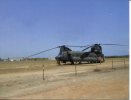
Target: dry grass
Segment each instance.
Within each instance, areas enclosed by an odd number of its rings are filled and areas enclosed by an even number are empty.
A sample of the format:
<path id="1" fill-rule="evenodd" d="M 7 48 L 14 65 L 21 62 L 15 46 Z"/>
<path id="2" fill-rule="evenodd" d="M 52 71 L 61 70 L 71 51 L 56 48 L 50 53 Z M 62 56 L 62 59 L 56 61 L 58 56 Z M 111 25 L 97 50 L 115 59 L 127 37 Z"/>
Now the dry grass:
<path id="1" fill-rule="evenodd" d="M 21 61 L 7 62 L 0 62 L 0 74 L 9 73 L 25 72 L 36 71 L 38 71 L 42 69 L 43 65 L 48 65 L 50 66 L 46 67 L 47 71 L 49 69 L 55 68 L 57 66 L 56 61 L 52 60 L 45 60 L 41 61 Z"/>
<path id="2" fill-rule="evenodd" d="M 127 100 L 129 97 L 129 62 L 127 58 L 126 61 L 126 66 L 124 66 L 124 61 L 122 58 L 118 59 L 115 58 L 114 62 L 114 66 L 112 70 L 112 59 L 107 59 L 105 63 L 99 64 L 100 63 L 94 64 L 84 64 L 78 65 L 76 66 L 77 70 L 77 74 L 75 77 L 75 66 L 73 65 L 64 65 L 58 66 L 55 61 L 32 61 L 10 62 L 0 62 L 0 98 L 3 99 L 113 99 L 111 100 L 118 99 L 122 99 Z M 43 74 L 42 69 L 42 65 L 44 64 L 45 66 L 45 80 L 43 80 L 42 76 Z M 98 71 L 94 71 L 96 68 L 96 66 Z"/>
<path id="3" fill-rule="evenodd" d="M 66 67 L 70 66 L 70 63 L 66 65 L 64 65 L 58 66 L 55 60 L 41 60 L 39 61 L 23 61 L 7 62 L 0 62 L 0 74 L 9 73 L 25 72 L 34 71 L 40 71 L 43 67 L 44 64 L 46 70 L 52 69 L 64 66 L 68 66 Z M 103 62 L 103 64 L 106 68 L 106 64 L 110 64 L 111 66 L 112 62 L 112 59 L 114 60 L 114 65 L 115 67 L 119 66 L 120 68 L 120 64 L 122 67 L 124 64 L 124 59 L 126 60 L 126 65 L 130 64 L 129 63 L 129 59 L 128 58 L 108 58 L 107 57 L 106 62 L 105 66 Z M 84 67 L 85 66 L 95 66 L 95 64 L 81 64 L 80 66 Z M 116 62 L 118 63 L 115 63 Z"/>

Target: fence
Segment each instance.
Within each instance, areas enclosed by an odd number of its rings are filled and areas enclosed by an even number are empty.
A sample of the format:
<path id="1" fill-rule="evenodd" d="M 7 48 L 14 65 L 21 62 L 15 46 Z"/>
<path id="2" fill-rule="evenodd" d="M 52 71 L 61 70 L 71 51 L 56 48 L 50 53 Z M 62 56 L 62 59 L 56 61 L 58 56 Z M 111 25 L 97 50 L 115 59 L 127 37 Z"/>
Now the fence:
<path id="1" fill-rule="evenodd" d="M 80 74 L 77 74 L 82 72 L 83 69 L 83 71 L 91 69 L 91 70 L 89 71 L 94 70 L 95 72 L 103 70 L 105 68 L 111 69 L 111 70 L 119 68 L 128 68 L 129 64 L 129 59 L 117 59 L 113 58 L 115 59 L 108 59 L 103 63 L 99 62 L 101 63 L 96 63 L 98 62 L 91 64 L 85 64 L 84 65 L 84 69 L 82 65 L 84 64 L 78 64 L 72 65 L 71 64 L 68 68 L 67 66 L 67 69 L 71 66 L 74 70 L 65 72 L 68 74 L 69 73 L 74 73 L 75 76 L 78 76 Z M 46 77 L 45 72 L 46 71 L 45 68 L 46 67 L 43 63 L 42 68 L 43 68 L 42 72 L 43 71 L 42 77 L 43 75 L 43 80 L 45 80 L 45 75 Z M 63 73 L 65 73 L 64 70 Z M 93 66 L 95 67 L 90 67 Z M 61 67 L 62 69 L 62 66 Z"/>

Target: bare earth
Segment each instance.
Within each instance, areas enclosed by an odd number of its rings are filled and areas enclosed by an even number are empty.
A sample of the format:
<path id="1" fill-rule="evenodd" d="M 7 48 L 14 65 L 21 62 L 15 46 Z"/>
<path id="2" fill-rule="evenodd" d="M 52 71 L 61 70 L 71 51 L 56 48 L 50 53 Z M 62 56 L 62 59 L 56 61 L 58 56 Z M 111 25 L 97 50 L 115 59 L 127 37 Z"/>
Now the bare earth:
<path id="1" fill-rule="evenodd" d="M 111 100 L 117 99 L 121 99 L 128 100 L 129 98 L 129 63 L 127 59 L 126 62 L 126 66 L 124 66 L 124 64 L 123 59 L 115 59 L 114 64 L 112 70 L 112 64 L 111 60 L 107 60 L 105 63 L 99 64 L 86 64 L 78 65 L 76 66 L 77 72 L 77 74 L 75 74 L 75 66 L 73 65 L 67 65 L 57 66 L 57 65 L 54 61 L 34 62 L 0 62 L 0 99 L 113 99 Z M 45 80 L 43 80 L 43 71 L 42 64 L 45 64 Z M 98 71 L 94 71 L 97 67 Z"/>

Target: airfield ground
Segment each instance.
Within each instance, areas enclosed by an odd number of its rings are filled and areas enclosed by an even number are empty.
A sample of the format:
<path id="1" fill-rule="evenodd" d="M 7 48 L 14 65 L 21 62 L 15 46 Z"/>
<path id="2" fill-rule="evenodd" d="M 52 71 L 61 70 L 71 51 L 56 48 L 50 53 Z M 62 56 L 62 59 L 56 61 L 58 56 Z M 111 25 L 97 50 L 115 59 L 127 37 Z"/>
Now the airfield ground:
<path id="1" fill-rule="evenodd" d="M 31 61 L 9 62 L 0 62 L 0 99 L 110 99 L 114 100 L 115 99 L 119 99 L 128 100 L 129 98 L 129 62 L 127 58 L 126 58 L 124 67 L 124 58 L 114 58 L 113 66 L 113 70 L 112 67 L 112 59 L 106 59 L 106 62 L 101 64 L 86 64 L 76 65 L 77 73 L 76 75 L 75 72 L 75 66 L 73 65 L 68 65 L 70 64 L 58 66 L 55 61 L 48 60 L 42 61 Z M 45 80 L 43 80 L 43 69 L 42 65 L 44 64 L 45 68 L 44 75 L 45 73 Z M 96 67 L 98 69 L 100 69 L 95 71 Z"/>

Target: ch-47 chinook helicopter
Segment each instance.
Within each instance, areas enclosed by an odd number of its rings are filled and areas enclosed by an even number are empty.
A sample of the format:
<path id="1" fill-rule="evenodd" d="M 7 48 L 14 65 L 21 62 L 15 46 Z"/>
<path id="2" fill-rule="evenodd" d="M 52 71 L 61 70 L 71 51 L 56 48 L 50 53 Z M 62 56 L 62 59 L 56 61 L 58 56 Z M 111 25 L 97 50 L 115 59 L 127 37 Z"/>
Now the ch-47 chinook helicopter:
<path id="1" fill-rule="evenodd" d="M 64 45 L 62 46 L 60 46 L 60 51 L 58 55 L 58 56 L 55 57 L 56 60 L 59 65 L 61 62 L 64 63 L 68 62 L 68 61 L 72 63 L 70 64 L 74 64 L 74 62 L 79 62 L 79 64 L 82 62 L 94 63 L 97 62 L 103 62 L 105 61 L 104 56 L 104 54 L 102 52 L 102 46 L 101 48 L 100 44 L 96 44 L 89 46 L 84 49 L 80 51 L 72 51 L 71 49 Z M 87 52 L 86 50 L 88 49 L 91 48 L 91 50 Z M 80 47 L 84 47 L 86 46 L 82 46 Z"/>
<path id="2" fill-rule="evenodd" d="M 71 64 L 74 64 L 74 62 L 78 62 L 80 65 L 82 62 L 95 63 L 100 62 L 104 62 L 105 60 L 104 53 L 103 55 L 102 49 L 102 45 L 110 45 L 121 46 L 125 46 L 127 45 L 115 44 L 92 44 L 94 45 L 82 46 L 75 46 L 65 45 L 59 46 L 43 51 L 40 52 L 29 56 L 27 58 L 43 53 L 54 49 L 59 48 L 60 50 L 58 56 L 55 57 L 56 60 L 59 65 L 62 63 L 71 62 Z M 83 50 L 79 51 L 74 51 L 69 48 L 70 47 L 77 47 L 84 48 Z M 88 50 L 90 51 L 87 51 Z"/>

